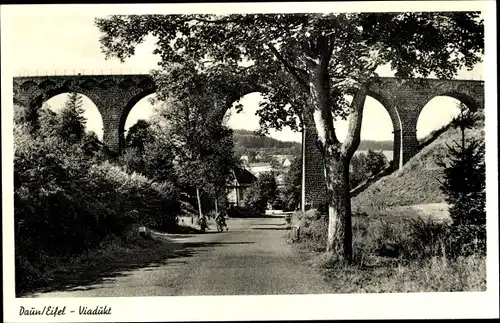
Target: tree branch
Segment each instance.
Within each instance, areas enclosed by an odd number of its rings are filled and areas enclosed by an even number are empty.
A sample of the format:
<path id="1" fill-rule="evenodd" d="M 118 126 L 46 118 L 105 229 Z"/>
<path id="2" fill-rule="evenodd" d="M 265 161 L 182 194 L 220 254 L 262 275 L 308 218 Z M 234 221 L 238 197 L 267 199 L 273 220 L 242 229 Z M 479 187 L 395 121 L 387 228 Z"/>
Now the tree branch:
<path id="1" fill-rule="evenodd" d="M 368 85 L 364 84 L 355 95 L 352 102 L 351 107 L 352 112 L 351 113 L 349 122 L 348 127 L 348 131 L 346 139 L 343 144 L 341 150 L 342 157 L 350 160 L 354 153 L 357 149 L 359 145 L 360 141 L 360 134 L 361 130 L 362 120 L 364 105 L 368 89 Z"/>
<path id="2" fill-rule="evenodd" d="M 272 44 L 268 44 L 269 47 L 275 56 L 285 67 L 293 76 L 298 82 L 300 84 L 304 91 L 309 92 L 309 87 L 306 80 L 302 79 L 298 73 L 299 69 L 293 66 L 287 61 L 284 58 Z"/>

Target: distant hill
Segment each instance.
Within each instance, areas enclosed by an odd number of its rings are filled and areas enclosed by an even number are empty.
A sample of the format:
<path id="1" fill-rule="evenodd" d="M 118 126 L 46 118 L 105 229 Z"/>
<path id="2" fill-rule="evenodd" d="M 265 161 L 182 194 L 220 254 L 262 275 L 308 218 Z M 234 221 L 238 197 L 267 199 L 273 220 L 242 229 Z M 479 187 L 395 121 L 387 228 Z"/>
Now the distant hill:
<path id="1" fill-rule="evenodd" d="M 268 149 L 275 148 L 287 148 L 300 147 L 301 143 L 296 142 L 292 141 L 282 141 L 266 136 L 261 136 L 255 135 L 253 131 L 245 130 L 241 129 L 233 130 L 233 137 L 235 140 L 235 144 L 247 148 L 264 148 Z"/>
<path id="2" fill-rule="evenodd" d="M 369 149 L 376 151 L 392 151 L 393 149 L 393 141 L 384 141 L 366 140 L 362 140 L 359 145 L 358 150 L 371 150 Z"/>
<path id="3" fill-rule="evenodd" d="M 301 151 L 301 143 L 290 141 L 282 141 L 266 136 L 261 136 L 255 135 L 253 131 L 241 129 L 232 130 L 235 144 L 235 148 L 236 154 L 240 156 L 248 154 L 249 151 L 259 152 L 264 152 L 271 155 L 300 155 Z M 393 141 L 362 140 L 358 149 L 358 151 L 366 151 L 370 149 L 376 151 L 392 151 L 393 147 Z"/>
<path id="4" fill-rule="evenodd" d="M 268 155 L 292 155 L 299 156 L 301 152 L 301 143 L 290 141 L 282 141 L 266 136 L 261 136 L 255 135 L 253 131 L 238 129 L 232 131 L 235 144 L 235 152 L 237 156 L 250 155 L 254 155 L 259 152 Z"/>

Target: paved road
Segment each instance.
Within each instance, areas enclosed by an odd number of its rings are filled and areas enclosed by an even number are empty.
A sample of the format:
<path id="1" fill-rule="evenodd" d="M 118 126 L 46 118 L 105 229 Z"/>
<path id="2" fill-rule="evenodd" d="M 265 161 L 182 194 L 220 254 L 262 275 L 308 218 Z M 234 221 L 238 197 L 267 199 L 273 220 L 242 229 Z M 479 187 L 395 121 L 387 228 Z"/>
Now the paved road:
<path id="1" fill-rule="evenodd" d="M 286 242 L 284 237 L 287 233 L 283 218 L 259 218 L 257 219 L 228 219 L 229 231 L 220 233 L 211 231 L 204 234 L 182 235 L 168 235 L 175 243 L 175 248 L 178 252 L 176 256 L 165 256 L 165 260 L 160 265 L 148 266 L 124 272 L 105 279 L 100 283 L 88 286 L 79 286 L 70 290 L 37 294 L 31 297 L 66 297 L 169 296 L 208 295 L 248 295 L 332 293 L 317 271 L 303 262 Z"/>

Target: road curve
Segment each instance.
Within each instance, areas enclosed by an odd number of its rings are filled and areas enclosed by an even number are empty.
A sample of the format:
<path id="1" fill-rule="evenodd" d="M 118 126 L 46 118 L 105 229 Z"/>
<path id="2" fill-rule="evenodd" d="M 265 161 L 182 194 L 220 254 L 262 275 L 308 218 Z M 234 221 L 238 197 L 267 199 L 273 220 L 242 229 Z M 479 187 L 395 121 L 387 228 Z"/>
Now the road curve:
<path id="1" fill-rule="evenodd" d="M 147 265 L 107 277 L 97 284 L 74 287 L 66 290 L 35 294 L 28 297 L 64 297 L 177 296 L 210 295 L 261 295 L 284 294 L 324 294 L 333 292 L 318 272 L 303 261 L 286 241 L 285 237 L 287 233 L 283 218 L 233 219 L 228 220 L 229 231 L 219 233 L 214 231 L 214 227 L 204 234 L 182 235 L 167 235 L 174 243 L 174 248 L 177 252 L 166 256 L 161 264 Z"/>

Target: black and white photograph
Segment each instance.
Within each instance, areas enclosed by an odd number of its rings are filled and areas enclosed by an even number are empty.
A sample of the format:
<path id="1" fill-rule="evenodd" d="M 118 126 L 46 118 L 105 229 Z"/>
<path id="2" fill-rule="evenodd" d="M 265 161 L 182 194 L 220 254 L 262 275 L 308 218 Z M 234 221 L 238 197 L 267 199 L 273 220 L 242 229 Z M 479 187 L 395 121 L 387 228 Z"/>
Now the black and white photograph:
<path id="1" fill-rule="evenodd" d="M 350 2 L 256 3 L 2 5 L 2 220 L 4 283 L 4 321 L 15 322 L 282 320 L 385 318 L 498 318 L 498 181 L 495 2 L 488 1 L 354 1 Z"/>

